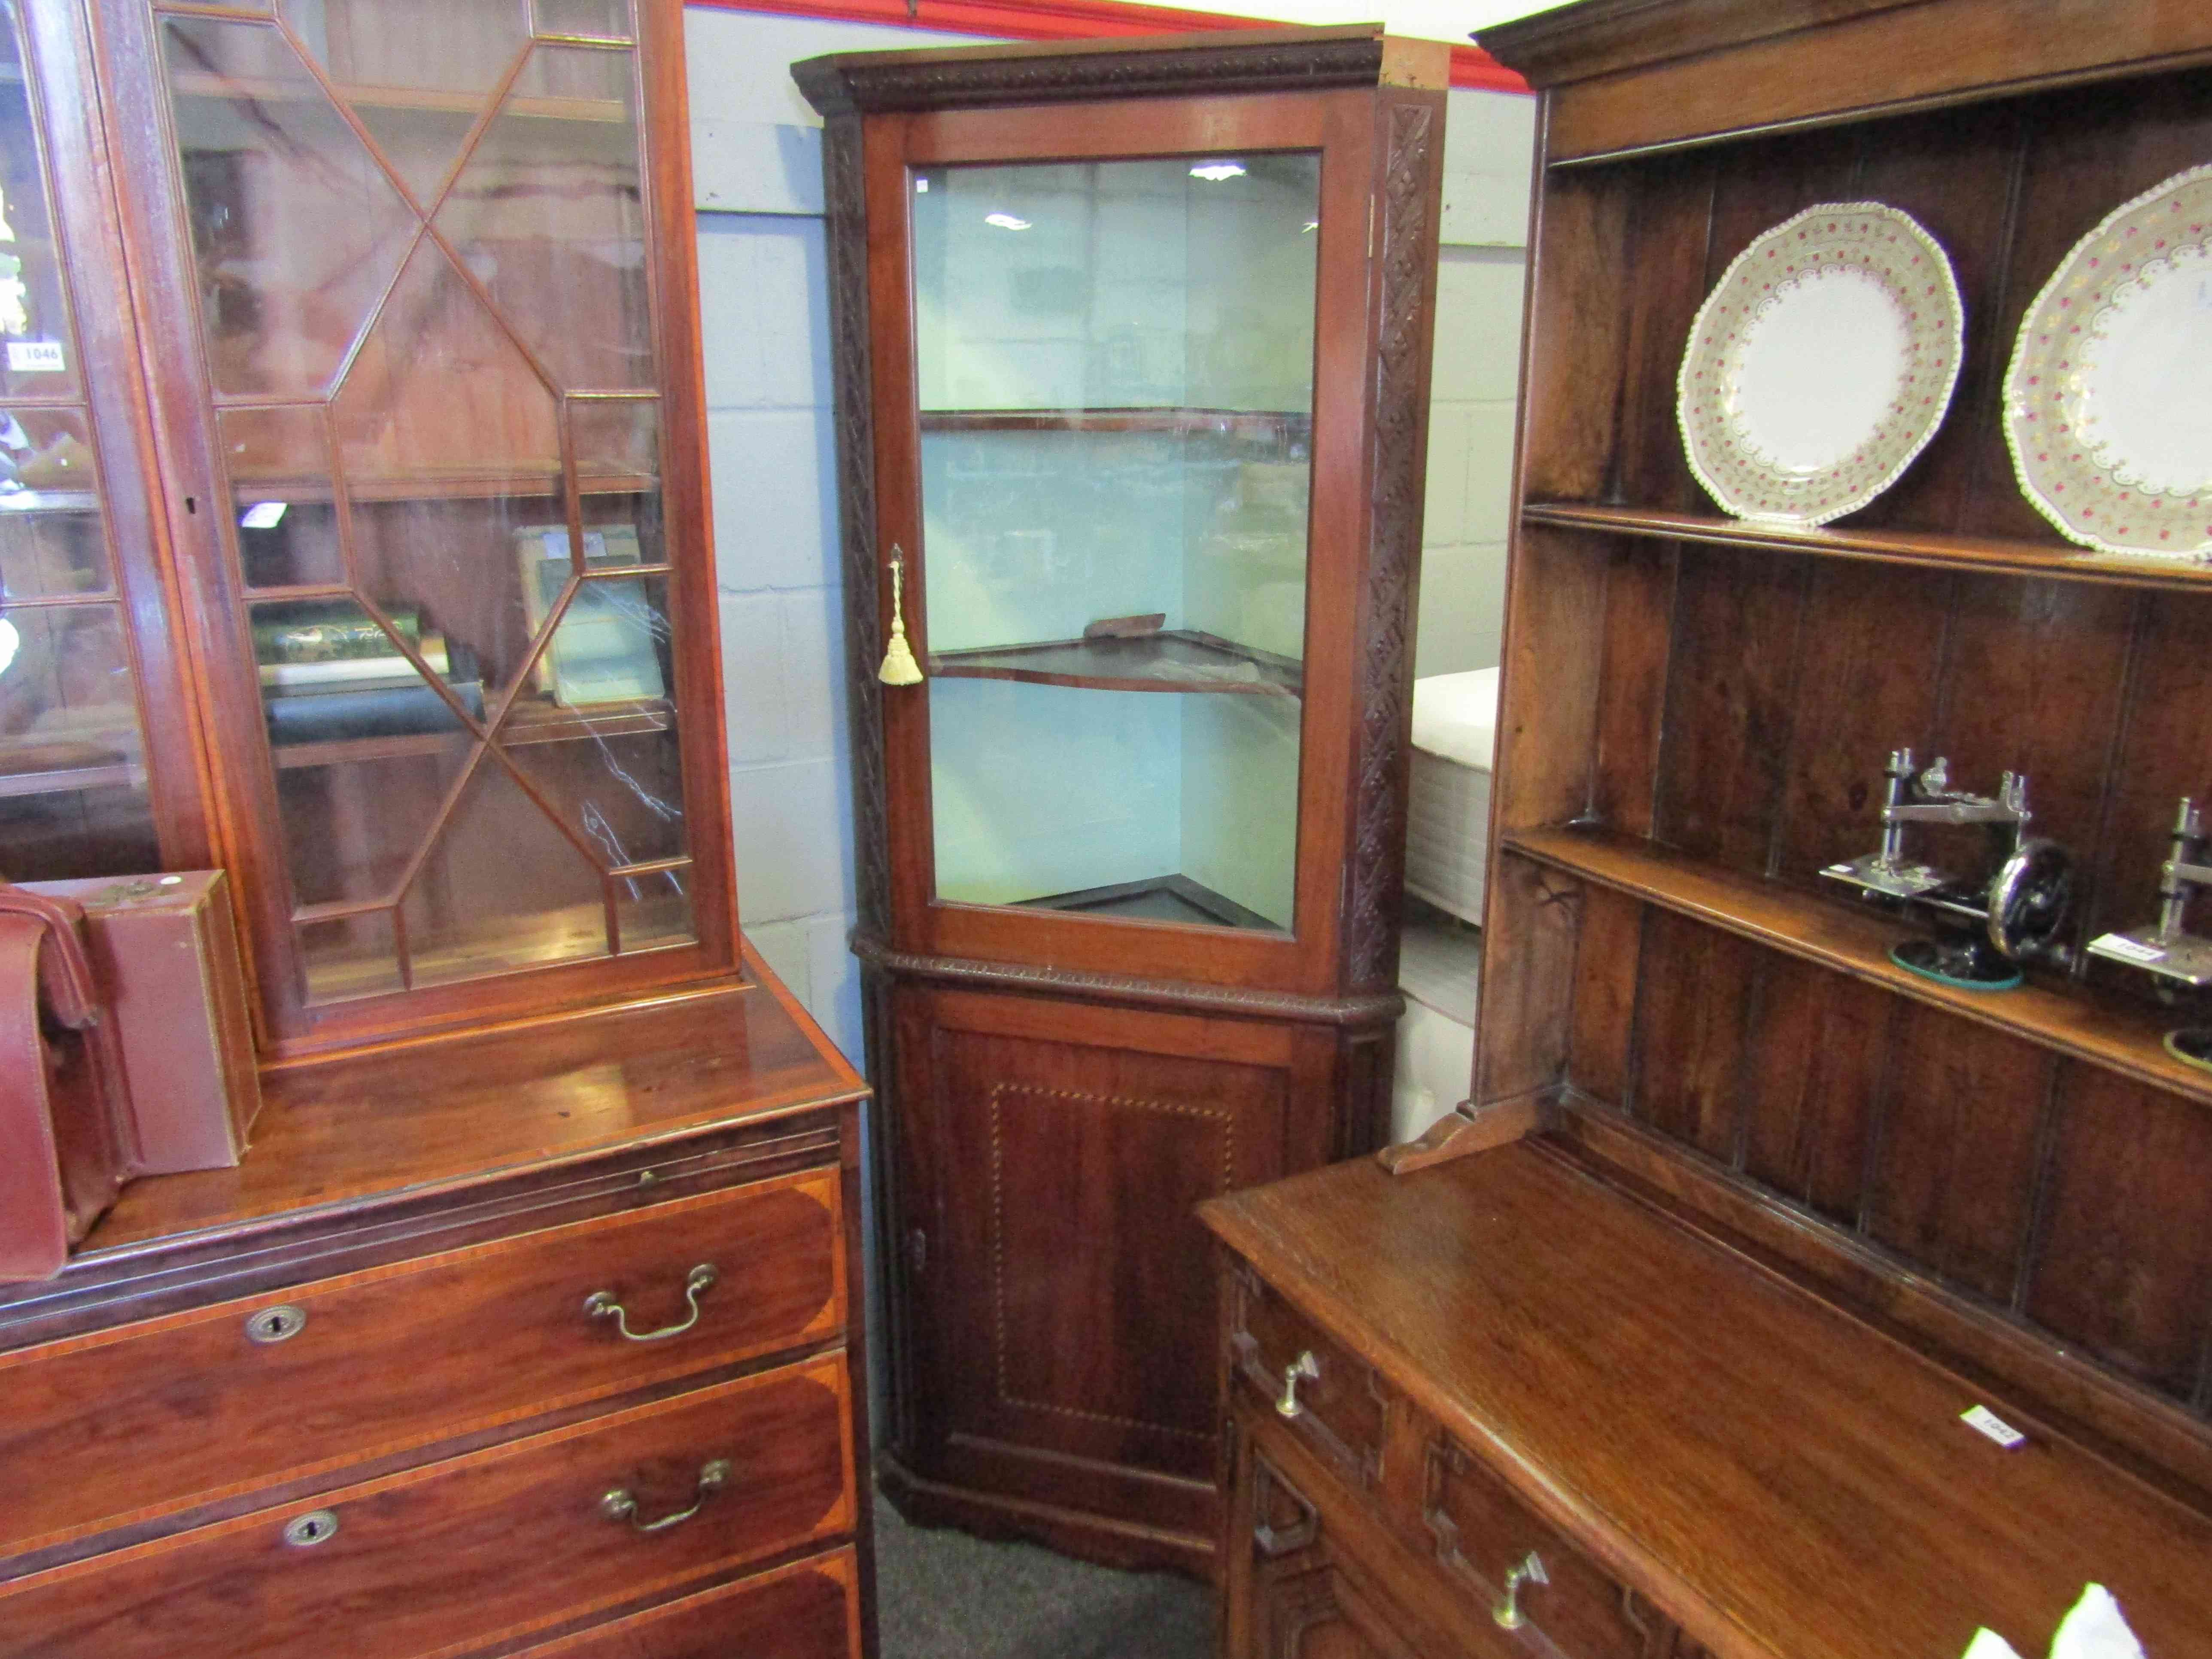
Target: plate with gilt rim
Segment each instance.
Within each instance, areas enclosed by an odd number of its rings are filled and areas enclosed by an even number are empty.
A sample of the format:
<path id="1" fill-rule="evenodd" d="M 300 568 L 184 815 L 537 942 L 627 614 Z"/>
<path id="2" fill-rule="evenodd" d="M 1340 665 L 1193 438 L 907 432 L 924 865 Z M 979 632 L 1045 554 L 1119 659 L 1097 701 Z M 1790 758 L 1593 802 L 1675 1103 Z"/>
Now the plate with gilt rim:
<path id="1" fill-rule="evenodd" d="M 2003 422 L 2022 494 L 2061 533 L 2103 554 L 2212 562 L 2212 164 L 2184 170 L 2115 210 L 2072 249 L 2026 313 L 2003 386 Z"/>
<path id="2" fill-rule="evenodd" d="M 1816 204 L 1759 234 L 1730 264 L 1695 317 L 1677 379 L 1677 414 L 1692 473 L 1724 512 L 1742 518 L 1814 526 L 1859 510 L 1893 484 L 1941 426 L 1957 380 L 1964 344 L 1965 310 L 1948 255 L 1912 216 L 1881 203 Z"/>

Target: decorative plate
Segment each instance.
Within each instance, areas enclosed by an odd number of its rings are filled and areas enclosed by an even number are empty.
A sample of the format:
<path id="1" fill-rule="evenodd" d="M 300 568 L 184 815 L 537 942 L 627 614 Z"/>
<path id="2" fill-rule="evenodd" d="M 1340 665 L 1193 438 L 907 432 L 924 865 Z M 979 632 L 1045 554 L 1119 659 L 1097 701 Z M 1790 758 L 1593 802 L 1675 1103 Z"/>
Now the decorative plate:
<path id="1" fill-rule="evenodd" d="M 1741 517 L 1817 526 L 1859 509 L 1894 483 L 1940 426 L 1956 381 L 1963 347 L 1964 311 L 1948 256 L 1924 228 L 1906 214 L 1879 203 L 1816 204 L 1762 234 L 1732 263 L 1695 318 L 1678 380 L 1678 416 L 1692 471 L 1723 511 Z"/>
<path id="2" fill-rule="evenodd" d="M 2107 553 L 2212 560 L 2212 165 L 2181 172 L 2118 209 L 2076 246 L 2027 311 L 2004 384 L 2004 427 L 2023 494 L 2071 540 Z"/>

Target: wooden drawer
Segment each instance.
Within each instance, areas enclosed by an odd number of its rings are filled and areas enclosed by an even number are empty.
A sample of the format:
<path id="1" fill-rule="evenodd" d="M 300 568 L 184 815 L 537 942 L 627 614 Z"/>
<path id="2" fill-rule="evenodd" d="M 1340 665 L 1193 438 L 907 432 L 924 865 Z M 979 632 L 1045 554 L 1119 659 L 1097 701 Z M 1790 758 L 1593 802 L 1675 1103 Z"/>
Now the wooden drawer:
<path id="1" fill-rule="evenodd" d="M 0 1465 L 9 1470 L 7 1500 L 0 1504 L 0 1554 L 46 1547 L 110 1526 L 338 1468 L 666 1378 L 838 1335 L 847 1316 L 839 1171 L 830 1168 L 626 1212 L 0 1357 Z M 689 1273 L 710 1263 L 720 1276 L 699 1297 L 696 1325 L 665 1340 L 626 1341 L 611 1320 L 586 1313 L 586 1297 L 607 1290 L 641 1334 L 681 1320 Z M 257 1340 L 280 1305 L 307 1316 L 297 1334 L 278 1341 Z"/>
<path id="2" fill-rule="evenodd" d="M 1663 1632 L 1660 1617 L 1568 1542 L 1564 1534 L 1526 1508 L 1485 1465 L 1446 1438 L 1431 1445 L 1424 1516 L 1435 1540 L 1437 1559 L 1474 1596 L 1474 1616 L 1496 1625 L 1509 1574 L 1525 1571 L 1531 1554 L 1540 1562 L 1544 1582 L 1524 1578 L 1513 1598 L 1525 1630 L 1540 1631 L 1566 1659 L 1644 1659 Z"/>
<path id="3" fill-rule="evenodd" d="M 1231 1367 L 1241 1383 L 1258 1392 L 1311 1445 L 1359 1486 L 1371 1487 L 1380 1474 L 1384 1426 L 1384 1397 L 1373 1370 L 1321 1332 L 1316 1326 L 1246 1272 L 1235 1277 L 1229 1340 Z M 1293 1370 L 1298 1373 L 1292 1394 L 1285 1393 Z"/>
<path id="4" fill-rule="evenodd" d="M 102 1557 L 51 1571 L 0 1589 L 0 1655 L 8 1659 L 209 1659 L 250 1651 L 258 1659 L 401 1659 L 514 1638 L 850 1529 L 854 1512 L 843 1354 L 835 1353 Z M 700 1502 L 700 1473 L 714 1460 L 728 1461 L 727 1477 Z M 633 1493 L 637 1510 L 628 1519 L 606 1512 L 606 1498 L 617 1488 Z M 695 1516 L 648 1534 L 635 1523 L 665 1519 L 698 1502 Z M 288 1542 L 287 1529 L 319 1533 L 319 1542 Z"/>
<path id="5" fill-rule="evenodd" d="M 678 1601 L 552 1643 L 530 1648 L 514 1659 L 727 1659 L 742 1653 L 744 1659 L 857 1659 L 860 1652 L 860 1616 L 857 1569 L 853 1550 L 848 1549 Z"/>

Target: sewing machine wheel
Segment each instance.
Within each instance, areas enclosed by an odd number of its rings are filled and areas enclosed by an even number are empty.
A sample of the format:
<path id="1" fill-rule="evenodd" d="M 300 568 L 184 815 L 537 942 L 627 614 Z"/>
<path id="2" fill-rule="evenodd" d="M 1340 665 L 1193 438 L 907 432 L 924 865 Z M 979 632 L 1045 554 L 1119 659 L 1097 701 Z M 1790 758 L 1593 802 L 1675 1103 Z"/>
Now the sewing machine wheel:
<path id="1" fill-rule="evenodd" d="M 2201 1069 L 2212 1071 L 2212 1027 L 2195 1026 L 2168 1031 L 2163 1038 L 2163 1046 L 2168 1053 L 2179 1060 Z"/>
<path id="2" fill-rule="evenodd" d="M 1975 991 L 2004 991 L 2020 986 L 2023 977 L 2020 970 L 1978 937 L 1949 939 L 1917 938 L 1902 941 L 1890 951 L 1891 960 L 1909 971 L 1939 982 Z"/>
<path id="3" fill-rule="evenodd" d="M 2070 908 L 2074 863 L 2071 854 L 2056 842 L 2040 838 L 2024 840 L 2002 866 L 1989 888 L 1987 933 L 1990 945 L 2004 957 L 2013 961 L 2046 951 L 2057 937 Z"/>

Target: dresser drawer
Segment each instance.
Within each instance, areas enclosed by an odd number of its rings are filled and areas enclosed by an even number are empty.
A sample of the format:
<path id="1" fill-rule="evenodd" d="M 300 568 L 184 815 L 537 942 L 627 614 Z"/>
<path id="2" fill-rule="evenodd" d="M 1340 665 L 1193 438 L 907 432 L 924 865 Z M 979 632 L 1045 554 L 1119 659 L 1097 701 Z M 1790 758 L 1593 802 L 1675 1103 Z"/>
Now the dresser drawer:
<path id="1" fill-rule="evenodd" d="M 1251 1276 L 1242 1272 L 1235 1278 L 1229 1340 L 1231 1370 L 1239 1382 L 1264 1396 L 1285 1420 L 1359 1486 L 1371 1486 L 1379 1474 L 1384 1429 L 1383 1396 L 1373 1371 L 1321 1332 L 1311 1322 Z"/>
<path id="2" fill-rule="evenodd" d="M 859 1659 L 860 1622 L 857 1568 L 850 1549 L 685 1598 L 519 1654 L 514 1659 Z"/>
<path id="3" fill-rule="evenodd" d="M 1431 1449 L 1425 1515 L 1440 1563 L 1473 1596 L 1471 1616 L 1493 1625 L 1507 1624 L 1508 1582 L 1516 1582 L 1509 1605 L 1523 1622 L 1518 1628 L 1540 1632 L 1566 1659 L 1642 1659 L 1651 1649 L 1662 1623 L 1657 1615 L 1567 1541 L 1564 1534 L 1529 1510 L 1481 1462 L 1448 1440 L 1438 1440 Z"/>
<path id="4" fill-rule="evenodd" d="M 65 1567 L 0 1589 L 0 1656 L 13 1659 L 212 1659 L 250 1651 L 258 1659 L 404 1659 L 518 1637 L 849 1529 L 854 1514 L 844 1358 L 836 1353 Z M 704 1471 L 726 1463 L 717 1485 Z"/>
<path id="5" fill-rule="evenodd" d="M 0 1553 L 44 1547 L 112 1525 L 353 1464 L 653 1382 L 837 1335 L 847 1316 L 839 1172 L 832 1168 L 604 1217 L 0 1357 L 0 1464 L 9 1470 L 9 1492 L 0 1509 Z M 586 1299 L 603 1291 L 622 1308 L 620 1317 L 587 1312 Z M 713 1267 L 713 1283 L 690 1292 L 700 1267 Z M 653 1335 L 684 1322 L 696 1304 L 696 1321 L 678 1334 Z M 268 1340 L 301 1315 L 295 1334 Z"/>

